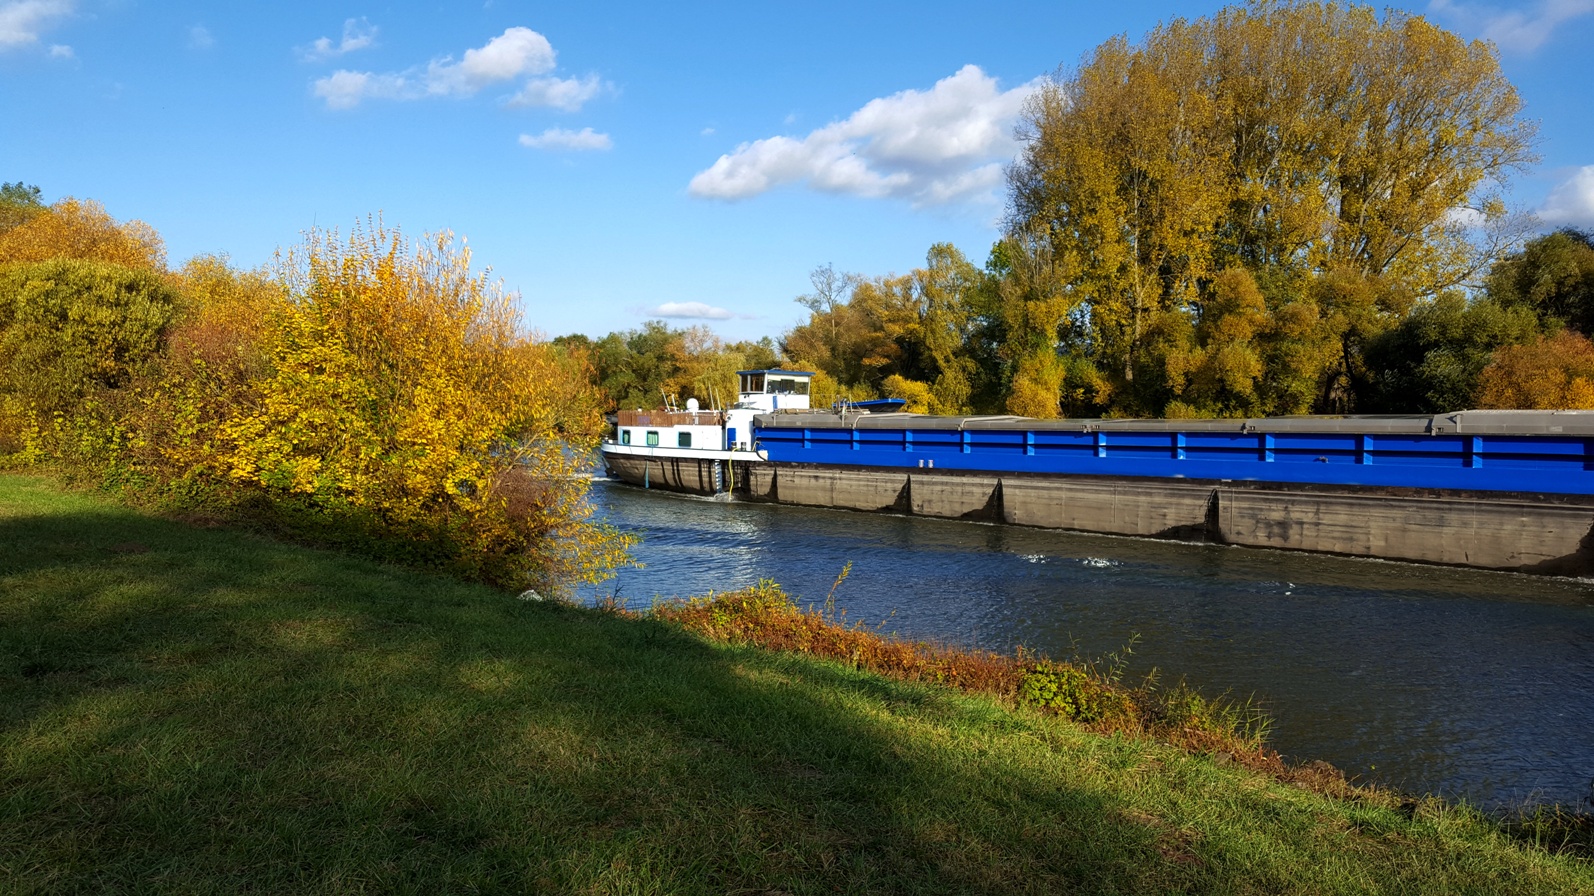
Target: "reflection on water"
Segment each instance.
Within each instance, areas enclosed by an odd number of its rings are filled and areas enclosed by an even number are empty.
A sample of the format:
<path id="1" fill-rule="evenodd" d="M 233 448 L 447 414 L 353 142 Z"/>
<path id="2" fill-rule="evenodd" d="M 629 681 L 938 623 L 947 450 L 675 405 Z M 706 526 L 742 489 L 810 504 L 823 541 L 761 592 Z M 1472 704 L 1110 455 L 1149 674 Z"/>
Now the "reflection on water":
<path id="1" fill-rule="evenodd" d="M 661 494 L 598 480 L 593 497 L 614 524 L 645 536 L 635 555 L 646 568 L 626 570 L 602 588 L 638 607 L 658 597 L 695 595 L 775 579 L 801 603 L 822 601 L 846 562 L 854 567 L 836 597 L 852 619 L 881 624 L 885 631 L 1005 652 L 1021 645 L 1057 657 L 1103 657 L 1138 639 L 1128 666 L 1131 676 L 1156 668 L 1164 682 L 1184 678 L 1207 692 L 1254 696 L 1273 715 L 1272 744 L 1289 756 L 1326 759 L 1357 775 L 1421 793 L 1434 792 L 1492 807 L 1542 799 L 1575 806 L 1588 798 L 1594 773 L 1594 583 L 1588 582 L 926 519 L 719 501 Z"/>

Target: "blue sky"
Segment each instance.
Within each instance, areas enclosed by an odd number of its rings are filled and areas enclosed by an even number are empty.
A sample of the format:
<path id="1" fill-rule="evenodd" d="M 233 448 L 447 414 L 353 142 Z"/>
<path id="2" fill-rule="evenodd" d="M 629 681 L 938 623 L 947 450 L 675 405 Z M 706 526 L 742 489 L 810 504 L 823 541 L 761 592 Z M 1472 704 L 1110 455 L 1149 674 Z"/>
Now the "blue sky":
<path id="1" fill-rule="evenodd" d="M 477 261 L 519 294 L 527 322 L 548 336 L 630 329 L 659 316 L 678 326 L 704 323 L 729 340 L 779 335 L 802 317 L 795 302 L 816 265 L 878 276 L 919 266 L 932 242 L 953 242 L 979 264 L 996 237 L 1003 196 L 1000 169 L 1017 150 L 1011 132 L 1027 86 L 1118 33 L 1135 40 L 1163 19 L 1211 13 L 1218 3 L 804 3 L 326 3 L 218 4 L 124 0 L 0 0 L 0 180 L 38 184 L 49 202 L 67 195 L 100 200 L 118 219 L 142 218 L 164 235 L 173 265 L 199 253 L 225 253 L 245 268 L 265 263 L 312 227 L 348 229 L 376 212 L 413 236 L 446 228 L 467 238 Z M 1511 200 L 1551 223 L 1594 227 L 1594 97 L 1587 54 L 1594 43 L 1594 0 L 1482 3 L 1438 0 L 1412 9 L 1468 38 L 1492 39 L 1539 128 L 1539 164 L 1512 183 Z"/>

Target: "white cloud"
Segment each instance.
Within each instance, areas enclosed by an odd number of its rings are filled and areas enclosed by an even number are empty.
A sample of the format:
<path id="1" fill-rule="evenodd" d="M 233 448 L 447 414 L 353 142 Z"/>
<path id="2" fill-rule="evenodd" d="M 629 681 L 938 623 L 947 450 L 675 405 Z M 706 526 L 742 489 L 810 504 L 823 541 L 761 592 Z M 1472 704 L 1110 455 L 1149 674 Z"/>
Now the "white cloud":
<path id="1" fill-rule="evenodd" d="M 816 190 L 875 198 L 905 199 L 916 205 L 931 205 L 978 199 L 994 199 L 992 192 L 1001 182 L 1003 164 L 1013 159 L 1019 145 L 1012 131 L 1024 103 L 1039 81 L 1001 92 L 996 81 L 974 65 L 967 65 L 926 92 L 910 90 L 870 101 L 845 120 L 817 129 L 801 139 L 777 136 L 743 144 L 691 179 L 689 191 L 693 196 L 727 200 L 746 199 L 787 183 L 805 182 Z"/>
<path id="2" fill-rule="evenodd" d="M 1582 166 L 1568 179 L 1552 189 L 1537 214 L 1540 219 L 1552 225 L 1594 228 L 1594 165 Z"/>
<path id="3" fill-rule="evenodd" d="M 352 108 L 368 97 L 391 98 L 402 98 L 405 88 L 405 82 L 401 77 L 393 75 L 382 76 L 359 72 L 340 70 L 327 77 L 319 79 L 313 83 L 313 93 L 326 101 L 327 107 L 335 109 Z"/>
<path id="4" fill-rule="evenodd" d="M 736 316 L 731 311 L 699 302 L 669 302 L 646 310 L 646 316 L 673 319 L 730 320 Z"/>
<path id="5" fill-rule="evenodd" d="M 455 64 L 450 58 L 432 62 L 427 68 L 426 82 L 430 93 L 445 95 L 460 94 L 469 95 L 492 83 L 512 80 L 524 74 L 541 74 L 553 70 L 555 63 L 555 52 L 545 37 L 529 28 L 516 26 L 509 28 L 501 35 L 492 39 L 482 47 L 466 51 L 461 61 Z"/>
<path id="6" fill-rule="evenodd" d="M 1450 0 L 1430 0 L 1429 11 L 1442 15 L 1505 50 L 1530 54 L 1548 41 L 1558 27 L 1569 21 L 1594 12 L 1594 0 L 1541 0 L 1530 10 L 1503 10 L 1496 7 L 1470 3 L 1457 3 Z"/>
<path id="7" fill-rule="evenodd" d="M 75 57 L 75 53 L 72 47 L 68 45 L 58 44 L 54 44 L 49 47 L 48 54 L 51 58 L 62 59 L 70 59 Z"/>
<path id="8" fill-rule="evenodd" d="M 524 75 L 539 75 L 551 71 L 555 64 L 555 52 L 545 37 L 529 28 L 515 26 L 478 48 L 467 50 L 458 62 L 447 56 L 424 66 L 393 73 L 377 73 L 340 70 L 313 83 L 313 93 L 325 99 L 330 108 L 350 108 L 367 98 L 409 100 L 433 96 L 470 96 L 492 84 L 516 79 Z"/>
<path id="9" fill-rule="evenodd" d="M 595 74 L 583 79 L 536 78 L 528 81 L 521 91 L 509 100 L 508 105 L 515 107 L 551 107 L 566 111 L 577 111 L 605 88 L 602 82 Z"/>
<path id="10" fill-rule="evenodd" d="M 215 38 L 208 28 L 202 25 L 193 25 L 188 30 L 188 45 L 190 49 L 206 50 L 215 46 Z"/>
<path id="11" fill-rule="evenodd" d="M 320 37 L 307 48 L 300 51 L 304 58 L 311 61 L 321 61 L 373 46 L 378 30 L 363 17 L 359 19 L 350 18 L 345 21 L 340 41 L 335 43 L 328 37 Z"/>
<path id="12" fill-rule="evenodd" d="M 31 45 L 37 43 L 43 31 L 58 20 L 69 16 L 74 10 L 73 0 L 0 0 L 0 51 Z"/>
<path id="13" fill-rule="evenodd" d="M 1480 210 L 1464 206 L 1458 206 L 1450 208 L 1445 214 L 1443 220 L 1446 225 L 1467 229 L 1479 229 L 1488 223 L 1488 217 Z"/>
<path id="14" fill-rule="evenodd" d="M 580 132 L 557 128 L 551 128 L 536 136 L 522 134 L 519 138 L 519 143 L 527 148 L 573 151 L 607 150 L 613 147 L 612 141 L 608 134 L 595 132 L 591 127 L 585 127 Z"/>

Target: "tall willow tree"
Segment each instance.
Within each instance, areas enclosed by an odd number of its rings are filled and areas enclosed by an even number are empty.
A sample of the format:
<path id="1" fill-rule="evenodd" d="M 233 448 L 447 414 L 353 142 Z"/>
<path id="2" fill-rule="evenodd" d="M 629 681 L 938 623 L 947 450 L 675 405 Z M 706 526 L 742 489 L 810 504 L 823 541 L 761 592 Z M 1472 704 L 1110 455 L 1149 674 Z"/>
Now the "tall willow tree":
<path id="1" fill-rule="evenodd" d="M 1136 45 L 1117 37 L 1039 90 L 1026 111 L 1027 148 L 1010 171 L 1010 230 L 1024 243 L 1043 242 L 1054 267 L 1069 273 L 1057 289 L 1068 298 L 1075 343 L 1064 347 L 1112 380 L 1115 411 L 1145 412 L 1242 413 L 1286 412 L 1344 406 L 1359 384 L 1361 341 L 1398 322 L 1414 303 L 1456 288 L 1490 261 L 1468 229 L 1505 218 L 1499 195 L 1507 175 L 1531 160 L 1532 125 L 1518 118 L 1522 102 L 1501 73 L 1493 46 L 1466 42 L 1414 15 L 1323 3 L 1259 3 L 1222 10 L 1211 18 L 1163 24 Z M 1229 271 L 1244 271 L 1259 289 L 1264 307 L 1256 307 L 1250 288 Z M 1223 327 L 1202 320 L 1214 312 L 1230 319 Z M 1349 309 L 1346 294 L 1368 300 Z"/>

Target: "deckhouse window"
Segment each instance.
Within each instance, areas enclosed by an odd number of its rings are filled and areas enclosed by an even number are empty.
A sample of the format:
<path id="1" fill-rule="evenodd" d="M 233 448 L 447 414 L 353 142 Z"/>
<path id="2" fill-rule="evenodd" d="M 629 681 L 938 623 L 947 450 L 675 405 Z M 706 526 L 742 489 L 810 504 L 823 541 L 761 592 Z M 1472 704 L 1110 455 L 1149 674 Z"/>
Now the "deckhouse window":
<path id="1" fill-rule="evenodd" d="M 649 430 L 646 434 L 646 444 L 651 447 L 657 447 L 660 443 L 660 437 L 658 432 Z"/>
<path id="2" fill-rule="evenodd" d="M 692 446 L 692 435 L 688 432 L 680 432 L 678 435 L 678 447 L 689 448 Z"/>
<path id="3" fill-rule="evenodd" d="M 623 445 L 631 445 L 631 438 L 632 432 L 628 429 L 622 429 L 620 433 L 620 443 Z"/>

